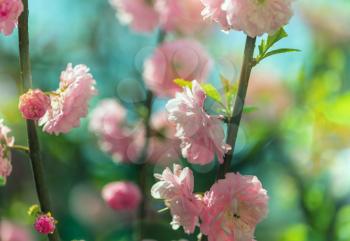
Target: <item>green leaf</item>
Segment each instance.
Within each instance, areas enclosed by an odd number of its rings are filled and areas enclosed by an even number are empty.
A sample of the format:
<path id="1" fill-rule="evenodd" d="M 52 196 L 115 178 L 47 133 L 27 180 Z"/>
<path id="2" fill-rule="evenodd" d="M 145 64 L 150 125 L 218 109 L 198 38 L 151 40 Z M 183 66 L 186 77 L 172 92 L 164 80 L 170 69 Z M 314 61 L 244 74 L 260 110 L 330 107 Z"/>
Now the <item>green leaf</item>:
<path id="1" fill-rule="evenodd" d="M 266 47 L 264 52 L 266 53 L 269 48 L 270 48 L 276 43 L 282 39 L 287 37 L 288 35 L 284 29 L 282 28 L 280 28 L 275 34 L 271 35 L 269 35 L 267 40 Z"/>
<path id="2" fill-rule="evenodd" d="M 40 208 L 39 205 L 32 205 L 28 210 L 27 212 L 29 216 L 33 216 L 33 217 L 37 216 L 40 212 Z"/>
<path id="3" fill-rule="evenodd" d="M 201 86 L 208 97 L 212 98 L 212 99 L 221 104 L 222 102 L 221 98 L 221 94 L 219 92 L 213 85 L 209 84 L 201 84 Z M 188 81 L 183 79 L 176 79 L 175 78 L 174 83 L 181 87 L 185 87 L 192 88 L 192 81 Z"/>
<path id="4" fill-rule="evenodd" d="M 298 49 L 286 48 L 283 48 L 279 49 L 273 50 L 265 54 L 263 58 L 261 60 L 270 56 L 283 53 L 292 52 L 300 52 L 300 50 Z"/>
<path id="5" fill-rule="evenodd" d="M 5 186 L 6 182 L 6 179 L 4 177 L 0 176 L 0 186 Z"/>
<path id="6" fill-rule="evenodd" d="M 209 84 L 203 84 L 201 85 L 207 96 L 211 98 L 217 102 L 222 103 L 221 94 L 219 92 L 213 85 Z"/>
<path id="7" fill-rule="evenodd" d="M 246 113 L 250 113 L 256 111 L 258 108 L 254 106 L 246 106 L 243 108 L 243 112 Z"/>
<path id="8" fill-rule="evenodd" d="M 173 82 L 177 85 L 181 87 L 187 87 L 192 88 L 192 81 L 188 81 L 183 79 L 177 78 L 179 79 L 174 79 Z"/>

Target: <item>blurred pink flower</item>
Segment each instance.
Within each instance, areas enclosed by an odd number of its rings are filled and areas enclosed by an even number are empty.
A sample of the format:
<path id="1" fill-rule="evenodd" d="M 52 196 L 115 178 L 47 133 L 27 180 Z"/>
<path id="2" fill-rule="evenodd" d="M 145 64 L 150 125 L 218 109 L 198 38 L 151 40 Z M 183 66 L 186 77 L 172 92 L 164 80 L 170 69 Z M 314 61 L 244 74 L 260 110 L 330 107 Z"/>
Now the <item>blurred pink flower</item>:
<path id="1" fill-rule="evenodd" d="M 200 30 L 203 30 L 206 24 L 202 19 L 201 15 L 202 5 L 199 0 L 155 0 L 155 8 L 159 15 L 160 21 L 160 26 L 166 31 L 178 31 L 184 34 L 191 34 Z"/>
<path id="2" fill-rule="evenodd" d="M 158 23 L 158 14 L 154 9 L 152 3 L 148 0 L 110 0 L 110 4 L 115 8 L 117 12 L 117 16 L 121 23 L 125 24 L 129 24 L 134 31 L 139 32 L 151 32 L 157 27 Z"/>
<path id="3" fill-rule="evenodd" d="M 231 173 L 227 173 L 224 179 L 220 180 L 211 187 L 210 191 L 207 192 L 204 197 L 204 206 L 200 217 L 202 222 L 200 227 L 203 234 L 208 235 L 208 241 L 252 241 L 254 235 L 255 227 L 267 214 L 268 210 L 268 198 L 267 193 L 256 176 L 243 176 L 239 174 Z"/>
<path id="4" fill-rule="evenodd" d="M 190 163 L 204 165 L 213 161 L 215 154 L 217 155 L 220 163 L 222 163 L 224 154 L 230 149 L 225 143 L 224 138 L 224 132 L 220 120 L 216 117 L 208 115 L 204 109 L 204 102 L 207 96 L 197 81 L 193 81 L 192 90 L 186 87 L 182 93 L 176 93 L 176 97 L 168 101 L 166 105 L 169 120 L 176 123 L 176 135 L 181 141 L 182 155 L 187 158 Z"/>
<path id="5" fill-rule="evenodd" d="M 33 241 L 33 238 L 30 232 L 25 228 L 19 225 L 18 225 L 6 220 L 1 220 L 0 223 L 0 240 L 3 241 Z"/>
<path id="6" fill-rule="evenodd" d="M 149 153 L 148 157 L 149 161 L 153 163 L 157 163 L 163 165 L 167 165 L 170 163 L 180 159 L 181 153 L 180 147 L 180 143 L 179 139 L 175 137 L 176 130 L 176 126 L 173 122 L 168 121 L 166 112 L 160 112 L 153 115 L 150 122 L 151 128 L 153 133 L 150 139 L 149 149 Z"/>
<path id="7" fill-rule="evenodd" d="M 134 184 L 130 182 L 115 182 L 107 184 L 102 191 L 102 196 L 106 203 L 113 209 L 119 211 L 132 211 L 137 209 L 142 199 L 142 195 L 139 187 Z"/>
<path id="8" fill-rule="evenodd" d="M 143 74 L 147 87 L 153 91 L 157 95 L 161 97 L 173 97 L 177 91 L 182 90 L 173 81 L 178 78 L 181 78 L 187 80 L 191 80 L 195 79 L 200 82 L 206 80 L 208 74 L 212 64 L 211 59 L 199 43 L 193 40 L 175 40 L 177 41 L 167 42 L 159 46 L 151 57 L 145 61 L 144 70 Z"/>
<path id="9" fill-rule="evenodd" d="M 35 230 L 40 233 L 45 235 L 54 233 L 54 232 L 56 228 L 56 220 L 52 217 L 50 213 L 46 214 L 42 214 L 37 217 L 34 226 Z"/>
<path id="10" fill-rule="evenodd" d="M 201 0 L 202 3 L 205 7 L 203 11 L 202 12 L 202 16 L 203 14 L 204 18 L 209 18 L 214 21 L 220 23 L 220 24 L 224 30 L 228 30 L 230 27 L 227 20 L 226 13 L 224 10 L 225 2 L 225 0 Z"/>
<path id="11" fill-rule="evenodd" d="M 7 177 L 11 174 L 12 170 L 11 159 L 11 153 L 9 147 L 13 146 L 15 140 L 13 136 L 9 136 L 10 131 L 11 131 L 8 127 L 3 124 L 3 120 L 1 118 L 0 121 L 0 184 L 2 183 L 6 183 L 6 181 Z"/>
<path id="12" fill-rule="evenodd" d="M 194 182 L 193 174 L 191 170 L 187 167 L 183 169 L 178 165 L 174 165 L 173 172 L 168 168 L 165 169 L 162 174 L 155 174 L 155 177 L 160 180 L 160 181 L 153 185 L 151 192 L 152 196 L 157 199 L 164 199 L 166 204 L 170 209 L 171 214 L 173 218 L 171 224 L 174 230 L 181 226 L 183 226 L 185 232 L 189 234 L 194 232 L 196 225 L 198 225 L 198 217 L 201 211 L 201 201 L 198 197 L 193 194 Z"/>
<path id="13" fill-rule="evenodd" d="M 126 122 L 126 111 L 115 99 L 107 99 L 100 102 L 100 104 L 95 108 L 91 114 L 90 130 L 97 135 L 102 150 L 112 155 L 115 161 L 128 162 L 136 161 L 141 153 L 144 143 L 144 129 L 142 125 L 136 125 L 135 129 L 131 129 Z"/>
<path id="14" fill-rule="evenodd" d="M 20 96 L 19 101 L 19 109 L 21 113 L 23 118 L 30 120 L 37 120 L 44 116 L 46 112 L 50 106 L 50 98 L 44 93 L 39 89 L 34 89 L 36 90 L 29 89 L 26 93 Z"/>
<path id="15" fill-rule="evenodd" d="M 252 121 L 252 123 L 256 124 L 258 118 L 261 124 L 263 120 L 266 123 L 273 124 L 279 121 L 288 110 L 292 103 L 293 102 L 292 95 L 279 77 L 271 71 L 265 72 L 256 72 L 252 73 L 250 80 L 250 84 L 248 88 L 246 104 L 252 106 L 257 107 L 257 110 L 244 117 L 245 118 Z"/>
<path id="16" fill-rule="evenodd" d="M 107 133 L 113 133 L 116 126 L 122 124 L 125 120 L 127 113 L 123 106 L 118 103 L 115 99 L 105 99 L 100 101 L 99 105 L 95 108 L 93 112 L 91 113 L 90 130 L 96 133 L 106 134 Z"/>
<path id="17" fill-rule="evenodd" d="M 202 13 L 205 18 L 210 18 L 220 23 L 224 30 L 234 29 L 239 31 L 243 31 L 251 37 L 259 36 L 265 33 L 271 34 L 288 23 L 293 14 L 291 4 L 293 0 L 201 0 L 205 7 Z"/>
<path id="18" fill-rule="evenodd" d="M 5 35 L 10 35 L 13 31 L 17 24 L 19 16 L 20 16 L 23 10 L 23 5 L 21 0 L 1 0 L 0 3 L 0 32 L 1 32 Z"/>
<path id="19" fill-rule="evenodd" d="M 72 64 L 68 64 L 67 69 L 61 73 L 59 89 L 50 95 L 51 101 L 51 107 L 39 121 L 39 125 L 43 125 L 43 131 L 52 134 L 67 133 L 73 128 L 80 126 L 80 119 L 86 116 L 88 111 L 88 103 L 92 96 L 96 94 L 95 81 L 90 73 L 88 68 L 84 65 L 78 65 L 73 68 Z"/>

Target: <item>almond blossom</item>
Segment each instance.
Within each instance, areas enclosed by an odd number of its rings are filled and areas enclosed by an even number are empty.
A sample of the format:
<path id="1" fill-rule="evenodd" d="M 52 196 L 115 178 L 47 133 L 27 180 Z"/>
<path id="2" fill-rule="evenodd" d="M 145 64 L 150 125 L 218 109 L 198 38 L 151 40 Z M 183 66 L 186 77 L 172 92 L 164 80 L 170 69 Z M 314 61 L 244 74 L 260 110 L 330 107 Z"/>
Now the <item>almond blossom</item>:
<path id="1" fill-rule="evenodd" d="M 13 30 L 17 25 L 18 19 L 21 14 L 23 10 L 23 5 L 21 0 L 1 0 L 0 3 L 0 32 L 1 32 L 5 35 L 10 35 L 13 31 Z"/>
<path id="2" fill-rule="evenodd" d="M 255 226 L 267 215 L 268 209 L 267 203 L 268 199 L 267 193 L 256 176 L 243 176 L 239 174 L 231 173 L 227 173 L 224 179 L 220 180 L 211 187 L 210 191 L 207 192 L 204 197 L 204 206 L 200 216 L 201 220 L 201 232 L 208 236 L 208 241 L 252 241 L 254 236 Z"/>
<path id="3" fill-rule="evenodd" d="M 202 8 L 201 2 L 197 0 L 155 0 L 155 8 L 159 15 L 159 20 L 161 28 L 167 31 L 177 31 L 187 35 L 204 29 L 206 26 L 200 15 Z"/>
<path id="4" fill-rule="evenodd" d="M 220 24 L 224 30 L 234 29 L 239 31 L 243 31 L 251 37 L 260 36 L 265 33 L 272 34 L 288 23 L 293 14 L 291 4 L 293 0 L 201 0 L 205 7 L 202 14 L 205 18 L 210 18 Z"/>
<path id="5" fill-rule="evenodd" d="M 39 125 L 42 125 L 44 131 L 50 134 L 54 134 L 67 133 L 73 128 L 80 126 L 80 119 L 86 116 L 88 111 L 88 103 L 92 96 L 96 94 L 95 81 L 89 72 L 89 68 L 84 65 L 78 65 L 73 67 L 72 64 L 68 64 L 66 70 L 61 73 L 59 88 L 54 92 L 50 94 L 51 106 L 43 117 L 39 121 Z"/>
<path id="6" fill-rule="evenodd" d="M 152 196 L 157 199 L 164 199 L 165 203 L 169 208 L 173 219 L 171 223 L 173 229 L 178 229 L 181 225 L 185 232 L 189 234 L 194 232 L 195 227 L 198 225 L 198 217 L 200 213 L 201 209 L 201 202 L 198 196 L 193 194 L 194 182 L 193 174 L 191 170 L 187 167 L 183 169 L 178 165 L 174 164 L 173 172 L 168 168 L 165 169 L 162 174 L 155 174 L 155 177 L 160 180 L 152 186 L 151 192 Z"/>
<path id="7" fill-rule="evenodd" d="M 168 112 L 168 119 L 176 124 L 176 135 L 181 141 L 181 147 L 183 156 L 191 163 L 204 165 L 213 161 L 216 153 L 220 163 L 223 163 L 223 155 L 231 148 L 225 144 L 224 137 L 225 137 L 223 128 L 218 117 L 208 115 L 204 109 L 204 102 L 207 96 L 197 81 L 193 81 L 192 90 L 190 88 L 186 87 L 182 93 L 176 93 L 175 98 L 168 101 L 166 108 Z"/>
<path id="8" fill-rule="evenodd" d="M 177 91 L 182 89 L 174 83 L 174 79 L 180 78 L 192 80 L 195 79 L 200 82 L 205 81 L 212 65 L 211 60 L 209 56 L 199 43 L 193 40 L 181 39 L 183 40 L 178 40 L 164 43 L 157 48 L 152 56 L 145 61 L 143 74 L 147 87 L 160 97 L 173 97 Z"/>
<path id="9" fill-rule="evenodd" d="M 6 183 L 6 181 L 7 177 L 11 174 L 12 170 L 11 159 L 11 153 L 9 148 L 14 146 L 14 141 L 15 141 L 14 137 L 9 135 L 10 131 L 11 131 L 8 127 L 3 124 L 3 120 L 1 118 L 0 121 L 0 184 L 2 184 Z"/>
<path id="10" fill-rule="evenodd" d="M 137 32 L 151 32 L 157 27 L 158 23 L 158 15 L 149 0 L 110 0 L 110 4 L 115 8 L 117 12 L 116 16 L 117 16 L 121 23 L 130 25 L 133 30 Z"/>
<path id="11" fill-rule="evenodd" d="M 136 125 L 135 129 L 127 125 L 126 115 L 126 111 L 120 103 L 113 99 L 106 99 L 101 101 L 97 107 L 91 113 L 90 129 L 98 138 L 99 143 L 102 150 L 112 155 L 116 161 L 128 163 L 136 160 L 140 155 L 145 142 L 144 137 L 144 127 L 141 125 Z"/>
<path id="12" fill-rule="evenodd" d="M 150 124 L 152 131 L 152 135 L 150 139 L 149 149 L 148 154 L 148 158 L 151 163 L 155 163 L 163 165 L 167 165 L 170 163 L 180 159 L 181 154 L 180 145 L 180 140 L 175 137 L 176 125 L 168 120 L 166 112 L 159 112 L 154 114 L 151 119 Z"/>

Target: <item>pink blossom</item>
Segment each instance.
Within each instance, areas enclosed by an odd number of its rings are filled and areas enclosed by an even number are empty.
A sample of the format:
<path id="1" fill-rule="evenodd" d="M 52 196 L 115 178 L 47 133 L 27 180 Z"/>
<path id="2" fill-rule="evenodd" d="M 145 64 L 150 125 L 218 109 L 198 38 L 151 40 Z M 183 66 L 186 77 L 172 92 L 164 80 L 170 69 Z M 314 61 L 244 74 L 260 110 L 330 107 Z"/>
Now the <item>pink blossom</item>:
<path id="1" fill-rule="evenodd" d="M 148 154 L 148 158 L 150 162 L 165 165 L 180 159 L 181 151 L 179 147 L 180 146 L 180 142 L 178 138 L 175 138 L 176 126 L 173 122 L 168 121 L 167 117 L 167 113 L 163 112 L 160 112 L 153 115 L 150 122 L 151 128 L 153 133 L 150 139 Z"/>
<path id="2" fill-rule="evenodd" d="M 0 220 L 0 240 L 3 241 L 33 241 L 33 237 L 32 236 L 28 230 L 21 226 L 6 220 L 2 220 L 1 222 Z"/>
<path id="3" fill-rule="evenodd" d="M 147 87 L 157 94 L 158 96 L 165 97 L 169 97 L 174 96 L 176 92 L 180 90 L 180 89 L 173 81 L 178 78 L 189 80 L 197 79 L 200 82 L 206 80 L 208 74 L 212 63 L 208 55 L 199 43 L 193 40 L 175 40 L 177 41 L 167 42 L 158 47 L 150 58 L 145 62 L 144 69 L 144 74 L 143 74 Z"/>
<path id="4" fill-rule="evenodd" d="M 35 230 L 40 233 L 45 235 L 54 233 L 54 232 L 56 228 L 56 223 L 57 221 L 52 217 L 50 213 L 46 214 L 42 214 L 37 217 L 34 226 Z"/>
<path id="5" fill-rule="evenodd" d="M 61 73 L 59 89 L 50 95 L 51 101 L 51 106 L 44 116 L 39 121 L 39 125 L 43 125 L 43 130 L 48 133 L 52 134 L 67 133 L 73 128 L 80 126 L 80 119 L 86 116 L 88 111 L 88 103 L 91 98 L 96 92 L 94 85 L 95 85 L 95 81 L 90 73 L 88 68 L 84 65 L 78 65 L 73 68 L 72 64 L 68 64 L 67 69 Z"/>
<path id="6" fill-rule="evenodd" d="M 17 25 L 18 19 L 21 14 L 23 10 L 23 5 L 21 0 L 1 0 L 0 3 L 0 32 L 1 32 L 5 35 L 10 35 L 13 31 L 13 30 Z"/>
<path id="7" fill-rule="evenodd" d="M 201 211 L 201 202 L 199 198 L 193 194 L 194 180 L 192 171 L 187 167 L 182 170 L 181 166 L 177 165 L 174 165 L 173 172 L 168 168 L 165 169 L 162 174 L 155 174 L 155 177 L 160 180 L 160 181 L 153 185 L 151 192 L 152 196 L 157 199 L 164 199 L 166 204 L 170 209 L 171 214 L 173 218 L 171 224 L 174 230 L 181 226 L 184 228 L 185 232 L 189 234 L 194 232 L 196 225 L 198 225 L 198 216 Z"/>
<path id="8" fill-rule="evenodd" d="M 122 105 L 114 99 L 105 99 L 99 102 L 99 104 L 93 112 L 91 113 L 90 130 L 96 133 L 113 133 L 114 130 L 116 125 L 120 125 L 121 124 L 125 121 L 127 112 L 126 111 Z"/>
<path id="9" fill-rule="evenodd" d="M 103 188 L 102 193 L 102 197 L 111 208 L 118 211 L 132 211 L 137 209 L 142 199 L 142 195 L 139 187 L 134 184 L 130 182 L 114 182 L 108 184 Z"/>
<path id="10" fill-rule="evenodd" d="M 227 173 L 225 179 L 217 181 L 205 195 L 204 200 L 204 207 L 200 216 L 202 222 L 200 227 L 203 234 L 208 235 L 208 241 L 252 241 L 256 225 L 267 215 L 268 209 L 267 203 L 268 199 L 267 193 L 256 176 L 243 176 L 239 174 L 231 173 Z"/>
<path id="11" fill-rule="evenodd" d="M 23 118 L 30 120 L 37 120 L 44 116 L 46 112 L 50 106 L 50 98 L 44 93 L 39 89 L 34 89 L 36 90 L 29 89 L 26 93 L 20 96 L 19 101 L 19 109 L 22 114 Z"/>
<path id="12" fill-rule="evenodd" d="M 202 13 L 205 18 L 211 18 L 215 21 L 220 23 L 224 30 L 234 29 L 239 31 L 243 31 L 251 37 L 261 36 L 262 34 L 267 33 L 271 34 L 275 32 L 280 28 L 287 24 L 293 14 L 291 4 L 293 0 L 201 0 L 205 7 Z"/>
<path id="13" fill-rule="evenodd" d="M 227 20 L 226 13 L 224 10 L 225 4 L 224 6 L 225 0 L 201 0 L 201 1 L 205 7 L 203 11 L 202 12 L 202 16 L 203 14 L 204 18 L 209 18 L 216 22 L 220 23 L 224 30 L 228 30 L 230 28 Z"/>
<path id="14" fill-rule="evenodd" d="M 217 117 L 208 115 L 204 109 L 204 102 L 206 98 L 206 94 L 205 93 L 197 81 L 193 81 L 192 90 L 188 88 L 184 88 L 184 92 L 176 94 L 176 97 L 168 102 L 166 106 L 169 116 L 168 115 L 169 120 L 175 123 L 177 130 L 176 135 L 181 141 L 182 154 L 191 163 L 204 165 L 212 162 L 216 153 L 220 163 L 222 163 L 224 154 L 230 149 L 224 142 L 224 131 L 219 119 Z"/>
<path id="15" fill-rule="evenodd" d="M 117 12 L 117 16 L 121 23 L 130 25 L 133 30 L 137 32 L 151 32 L 157 27 L 158 23 L 158 15 L 153 7 L 152 3 L 148 0 L 110 0 L 110 4 L 115 8 Z"/>
<path id="16" fill-rule="evenodd" d="M 11 153 L 9 147 L 12 147 L 14 144 L 14 140 L 15 140 L 13 136 L 9 136 L 10 131 L 11 131 L 8 127 L 3 124 L 3 120 L 1 118 L 0 121 L 0 184 L 2 184 L 6 183 L 6 181 L 7 177 L 11 174 L 12 170 L 11 159 Z"/>
<path id="17" fill-rule="evenodd" d="M 201 17 L 202 4 L 197 0 L 155 0 L 155 8 L 159 15 L 160 26 L 166 31 L 178 31 L 182 33 L 187 35 L 192 33 L 197 32 L 205 27 L 205 23 Z"/>
<path id="18" fill-rule="evenodd" d="M 138 125 L 133 129 L 127 125 L 126 115 L 126 111 L 115 99 L 107 99 L 100 102 L 100 104 L 95 108 L 91 114 L 90 129 L 98 138 L 102 150 L 112 155 L 116 161 L 127 162 L 135 161 L 139 156 L 142 150 L 144 143 L 144 129 L 142 125 Z"/>

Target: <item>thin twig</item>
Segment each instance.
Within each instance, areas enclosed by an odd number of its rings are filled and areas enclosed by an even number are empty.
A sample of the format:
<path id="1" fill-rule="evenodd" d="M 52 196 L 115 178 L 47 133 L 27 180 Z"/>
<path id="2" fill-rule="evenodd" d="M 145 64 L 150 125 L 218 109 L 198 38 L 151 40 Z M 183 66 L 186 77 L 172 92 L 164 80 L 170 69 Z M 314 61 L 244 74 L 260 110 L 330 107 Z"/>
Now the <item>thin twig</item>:
<path id="1" fill-rule="evenodd" d="M 256 40 L 256 38 L 252 38 L 247 35 L 244 53 L 244 58 L 242 67 L 240 77 L 237 95 L 236 97 L 232 114 L 227 124 L 227 138 L 226 143 L 231 146 L 231 150 L 227 152 L 224 158 L 224 164 L 220 165 L 218 173 L 217 178 L 218 179 L 224 178 L 225 173 L 229 171 L 231 166 L 231 162 L 233 155 L 237 138 L 240 122 L 242 117 L 243 109 L 248 87 L 249 80 L 251 72 L 253 65 L 252 63 Z"/>

